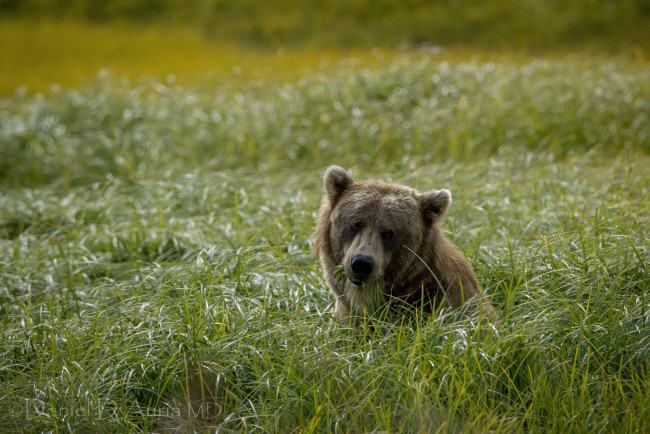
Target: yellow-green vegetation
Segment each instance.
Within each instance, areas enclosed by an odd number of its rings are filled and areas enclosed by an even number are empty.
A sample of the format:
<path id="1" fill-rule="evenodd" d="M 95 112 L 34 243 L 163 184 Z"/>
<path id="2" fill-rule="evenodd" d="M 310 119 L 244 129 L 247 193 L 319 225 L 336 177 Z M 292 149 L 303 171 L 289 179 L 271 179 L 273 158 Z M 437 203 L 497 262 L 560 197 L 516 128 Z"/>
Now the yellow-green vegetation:
<path id="1" fill-rule="evenodd" d="M 388 58 L 403 48 L 439 52 L 448 60 L 468 59 L 468 47 L 473 54 L 478 49 L 485 53 L 563 53 L 588 50 L 593 53 L 623 54 L 645 61 L 650 33 L 650 6 L 643 0 L 490 1 L 462 0 L 439 1 L 413 0 L 397 2 L 390 0 L 354 0 L 343 2 L 279 0 L 203 0 L 190 3 L 177 0 L 152 0 L 137 2 L 119 0 L 62 2 L 57 0 L 0 0 L 0 97 L 11 95 L 20 87 L 30 93 L 50 90 L 51 84 L 74 87 L 93 79 L 100 70 L 121 77 L 135 78 L 144 75 L 162 78 L 172 73 L 180 83 L 200 81 L 208 77 L 231 80 L 241 73 L 248 79 L 250 74 L 295 79 L 323 64 L 334 64 L 351 55 L 369 60 L 368 50 L 379 48 Z"/>
<path id="2" fill-rule="evenodd" d="M 209 38 L 233 41 L 241 45 L 266 46 L 290 45 L 297 47 L 351 46 L 366 47 L 405 44 L 433 44 L 448 45 L 469 44 L 492 50 L 496 48 L 541 49 L 590 46 L 615 51 L 636 45 L 648 48 L 648 39 L 650 6 L 643 0 L 566 0 L 562 1 L 480 0 L 352 0 L 341 2 L 318 0 L 199 0 L 190 3 L 180 0 L 151 0 L 136 2 L 125 0 L 77 0 L 70 2 L 55 0 L 2 0 L 0 10 L 9 16 L 55 17 L 95 22 L 123 21 L 141 24 L 155 22 L 192 25 Z"/>
<path id="3" fill-rule="evenodd" d="M 0 21 L 0 45 L 3 54 L 0 58 L 0 97 L 21 93 L 49 92 L 53 89 L 75 87 L 93 82 L 98 75 L 136 80 L 145 77 L 166 79 L 169 75 L 178 83 L 193 83 L 201 81 L 228 82 L 232 85 L 245 84 L 251 79 L 260 82 L 296 79 L 317 69 L 333 65 L 353 55 L 357 62 L 372 64 L 380 60 L 388 51 L 383 49 L 382 54 L 344 50 L 335 47 L 321 50 L 297 50 L 242 48 L 227 40 L 218 41 L 204 38 L 199 32 L 187 25 L 176 25 L 171 29 L 159 24 L 140 26 L 127 23 L 96 24 L 65 21 L 17 19 Z"/>

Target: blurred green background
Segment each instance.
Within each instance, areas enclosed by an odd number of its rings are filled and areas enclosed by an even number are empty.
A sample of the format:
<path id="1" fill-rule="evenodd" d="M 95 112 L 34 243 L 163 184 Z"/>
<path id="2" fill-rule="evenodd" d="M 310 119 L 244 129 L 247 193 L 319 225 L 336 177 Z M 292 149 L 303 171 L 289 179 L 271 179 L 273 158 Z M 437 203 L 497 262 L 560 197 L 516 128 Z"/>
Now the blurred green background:
<path id="1" fill-rule="evenodd" d="M 465 59 L 475 54 L 560 55 L 577 52 L 617 54 L 645 62 L 650 42 L 650 3 L 646 0 L 568 0 L 564 1 L 518 0 L 485 1 L 473 0 L 403 0 L 352 0 L 348 1 L 316 0 L 204 0 L 189 2 L 178 0 L 107 0 L 0 0 L 0 96 L 13 94 L 18 88 L 33 91 L 48 91 L 52 83 L 67 87 L 76 87 L 103 69 L 120 76 L 135 77 L 146 74 L 161 77 L 171 73 L 181 80 L 201 81 L 205 74 L 219 76 L 236 68 L 245 72 L 272 65 L 279 72 L 291 73 L 321 64 L 324 56 L 334 60 L 345 58 L 353 50 L 355 55 L 377 47 L 389 56 L 396 51 L 426 50 L 447 57 L 460 56 Z"/>
<path id="2" fill-rule="evenodd" d="M 588 46 L 611 50 L 624 49 L 633 45 L 648 48 L 650 4 L 647 0 L 473 0 L 352 0 L 344 1 L 322 0 L 202 0 L 191 2 L 179 0 L 107 0 L 1 0 L 0 7 L 3 15 L 64 18 L 94 22 L 125 21 L 139 23 L 161 22 L 196 26 L 206 37 L 233 40 L 245 45 L 277 46 L 281 45 L 304 46 L 364 46 L 410 44 L 467 44 L 490 48 L 547 49 Z"/>

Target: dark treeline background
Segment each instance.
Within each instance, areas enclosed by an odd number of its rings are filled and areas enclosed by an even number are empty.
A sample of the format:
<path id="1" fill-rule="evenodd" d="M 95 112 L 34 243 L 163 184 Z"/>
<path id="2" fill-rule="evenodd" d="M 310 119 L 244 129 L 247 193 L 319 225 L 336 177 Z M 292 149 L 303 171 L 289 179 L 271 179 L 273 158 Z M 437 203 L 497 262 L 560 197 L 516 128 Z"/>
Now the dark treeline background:
<path id="1" fill-rule="evenodd" d="M 0 14 L 4 17 L 54 18 L 100 22 L 162 23 L 185 24 L 199 28 L 206 38 L 233 40 L 242 45 L 265 46 L 301 46 L 306 47 L 337 46 L 352 47 L 416 45 L 466 45 L 483 47 L 540 50 L 583 48 L 613 52 L 624 50 L 647 49 L 650 45 L 650 0 L 352 0 L 201 0 L 189 2 L 182 0 L 17 0 L 0 0 Z"/>

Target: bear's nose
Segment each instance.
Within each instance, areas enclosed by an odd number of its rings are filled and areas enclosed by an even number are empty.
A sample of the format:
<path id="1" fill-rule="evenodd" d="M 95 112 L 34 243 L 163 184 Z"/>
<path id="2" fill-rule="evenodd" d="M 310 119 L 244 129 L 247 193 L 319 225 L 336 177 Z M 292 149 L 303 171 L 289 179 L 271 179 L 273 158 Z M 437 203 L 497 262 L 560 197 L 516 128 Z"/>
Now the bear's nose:
<path id="1" fill-rule="evenodd" d="M 363 279 L 372 273 L 374 266 L 374 262 L 371 256 L 364 255 L 355 255 L 351 260 L 351 268 L 356 278 Z"/>

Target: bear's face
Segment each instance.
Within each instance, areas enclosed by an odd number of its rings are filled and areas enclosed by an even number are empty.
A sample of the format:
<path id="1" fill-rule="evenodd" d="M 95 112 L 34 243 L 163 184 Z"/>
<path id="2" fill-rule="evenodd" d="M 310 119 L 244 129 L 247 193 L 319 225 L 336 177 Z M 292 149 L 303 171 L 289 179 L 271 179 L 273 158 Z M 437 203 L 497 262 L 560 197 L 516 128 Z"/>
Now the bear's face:
<path id="1" fill-rule="evenodd" d="M 345 170 L 337 166 L 331 166 L 325 176 L 325 184 L 327 192 L 326 202 L 329 206 L 329 249 L 334 263 L 342 265 L 349 280 L 356 285 L 368 282 L 390 283 L 416 259 L 428 230 L 444 212 L 451 198 L 447 189 L 421 194 L 410 188 L 398 185 L 370 182 L 354 182 Z"/>
<path id="2" fill-rule="evenodd" d="M 356 285 L 360 285 L 365 281 L 377 281 L 393 274 L 397 269 L 404 268 L 417 251 L 423 235 L 422 230 L 423 225 L 418 202 L 412 193 L 407 191 L 394 191 L 379 186 L 360 183 L 350 188 L 340 199 L 332 212 L 330 237 L 332 244 L 332 250 L 336 258 L 340 260 L 350 281 Z"/>

